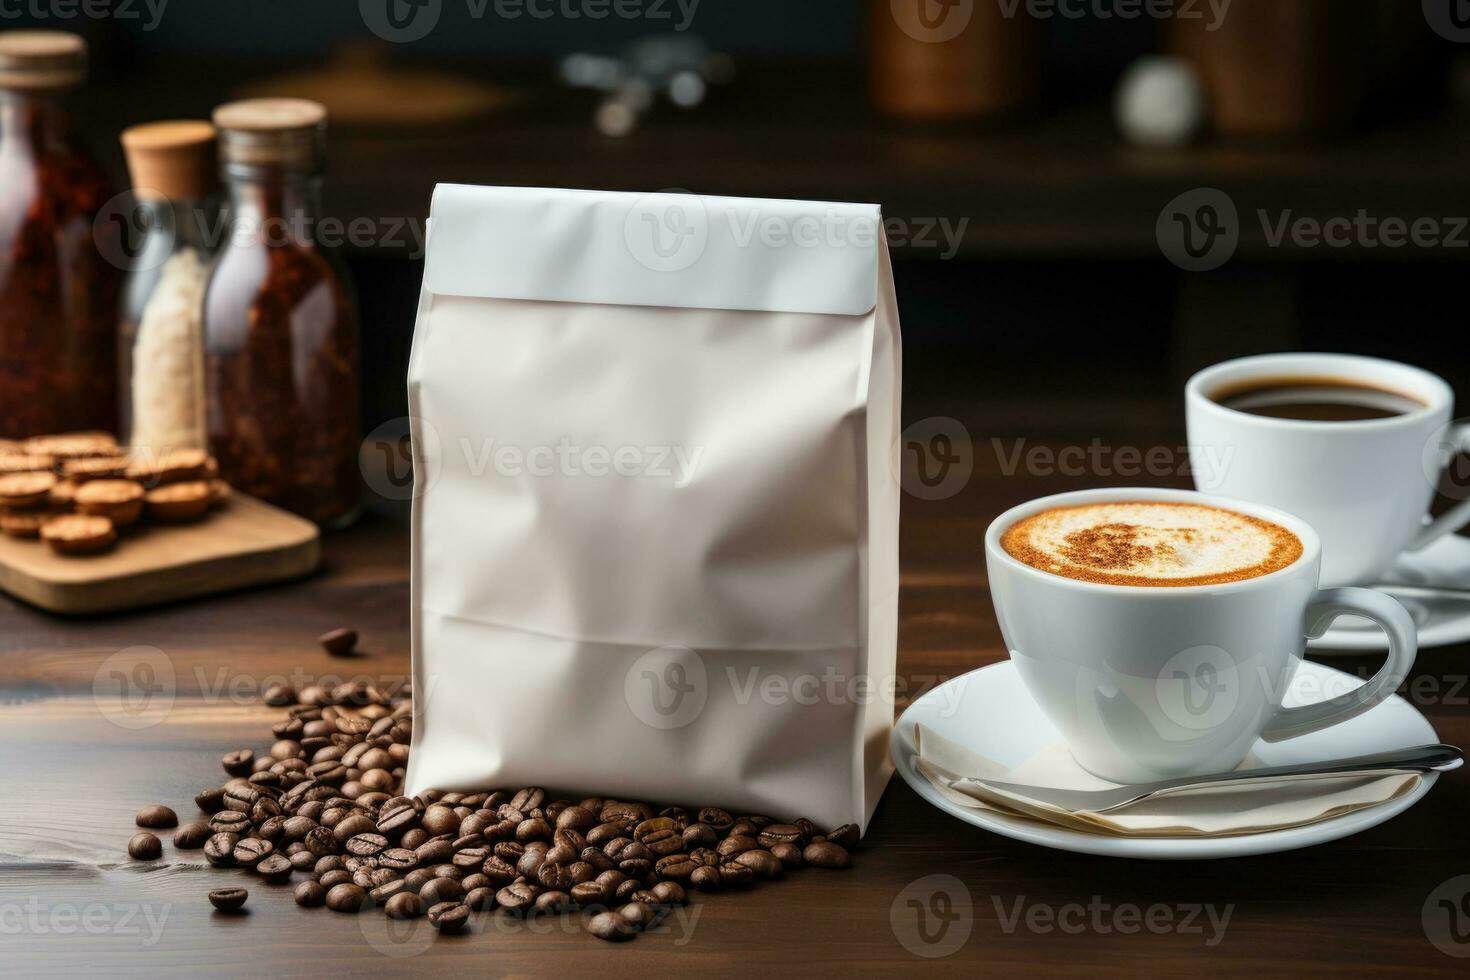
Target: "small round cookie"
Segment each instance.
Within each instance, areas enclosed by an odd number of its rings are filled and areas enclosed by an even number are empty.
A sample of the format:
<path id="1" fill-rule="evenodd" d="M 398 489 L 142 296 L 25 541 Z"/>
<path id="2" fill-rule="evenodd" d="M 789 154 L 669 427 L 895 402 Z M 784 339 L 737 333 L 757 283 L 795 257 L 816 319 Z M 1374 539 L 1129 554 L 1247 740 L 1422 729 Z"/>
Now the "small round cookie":
<path id="1" fill-rule="evenodd" d="M 106 517 L 91 515 L 70 514 L 52 517 L 45 521 L 40 528 L 40 537 L 59 554 L 74 555 L 91 554 L 105 550 L 113 544 L 117 536 L 111 521 Z"/>
<path id="2" fill-rule="evenodd" d="M 151 488 L 177 482 L 197 480 L 205 476 L 209 457 L 203 450 L 184 449 L 172 451 L 157 455 L 141 455 L 134 458 L 125 471 L 126 477 L 141 483 L 146 487 Z"/>
<path id="3" fill-rule="evenodd" d="M 79 483 L 99 479 L 109 479 L 121 477 L 128 467 L 128 458 L 121 456 L 100 456 L 65 460 L 61 464 L 60 471 L 63 478 L 67 478 Z"/>
<path id="4" fill-rule="evenodd" d="M 16 473 L 43 472 L 51 472 L 54 466 L 54 458 L 50 455 L 20 452 L 0 454 L 0 475 Z"/>
<path id="5" fill-rule="evenodd" d="M 0 505 L 10 508 L 23 509 L 45 502 L 57 481 L 53 473 L 29 472 L 27 473 L 13 473 L 0 476 Z"/>
<path id="6" fill-rule="evenodd" d="M 211 504 L 211 489 L 208 483 L 201 481 L 176 482 L 147 491 L 145 498 L 149 517 L 163 522 L 179 522 L 193 520 L 204 514 Z"/>
<path id="7" fill-rule="evenodd" d="M 33 511 L 0 511 L 0 533 L 16 538 L 35 539 L 39 537 L 40 528 L 45 521 L 54 515 L 42 510 Z"/>
<path id="8" fill-rule="evenodd" d="M 60 459 L 70 459 L 118 455 L 118 445 L 115 437 L 109 433 L 97 431 L 85 431 L 33 437 L 27 441 L 28 450 L 35 454 L 51 455 Z"/>
<path id="9" fill-rule="evenodd" d="M 133 481 L 113 479 L 100 479 L 87 482 L 78 487 L 75 492 L 75 504 L 79 513 L 107 517 L 118 527 L 129 525 L 137 521 L 142 514 L 145 493 L 142 487 Z"/>

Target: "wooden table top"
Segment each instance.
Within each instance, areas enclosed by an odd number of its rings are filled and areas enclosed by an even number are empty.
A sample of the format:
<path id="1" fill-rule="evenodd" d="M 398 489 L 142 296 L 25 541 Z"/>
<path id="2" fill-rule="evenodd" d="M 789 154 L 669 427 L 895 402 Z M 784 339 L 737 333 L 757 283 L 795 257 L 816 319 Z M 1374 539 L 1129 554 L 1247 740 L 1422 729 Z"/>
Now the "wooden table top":
<path id="1" fill-rule="evenodd" d="M 243 881 L 165 843 L 164 861 L 144 868 L 124 853 L 138 807 L 163 802 L 191 815 L 193 794 L 222 780 L 218 757 L 245 744 L 260 750 L 274 710 L 260 706 L 254 695 L 270 680 L 365 675 L 390 682 L 408 672 L 408 535 L 402 525 L 377 517 L 326 542 L 327 570 L 305 582 L 115 617 L 67 622 L 0 597 L 0 962 L 9 976 L 96 971 L 109 975 L 329 976 L 381 970 L 420 975 L 754 974 L 771 972 L 892 974 L 912 970 L 994 975 L 1117 972 L 1164 974 L 1378 973 L 1393 968 L 1464 975 L 1465 964 L 1430 943 L 1425 916 L 1445 916 L 1430 893 L 1470 869 L 1470 782 L 1461 771 L 1443 778 L 1422 803 L 1378 828 L 1335 843 L 1279 855 L 1208 862 L 1161 863 L 1082 856 L 1024 844 L 968 826 L 931 808 L 897 778 L 890 784 L 851 871 L 801 871 L 742 895 L 701 896 L 663 932 L 615 948 L 591 937 L 569 920 L 517 922 L 496 914 L 469 936 L 435 938 L 429 928 L 391 937 L 380 914 L 353 917 L 294 907 L 289 888 L 252 881 L 248 916 L 216 916 L 204 899 L 206 891 Z M 991 464 L 949 501 L 905 500 L 900 672 L 915 690 L 1005 657 L 986 587 L 980 544 L 986 522 L 1006 506 L 1044 493 L 1086 485 L 1072 478 L 1003 477 Z M 1470 647 L 1424 651 L 1409 690 L 1445 742 L 1470 744 Z M 128 676 L 165 692 L 145 728 L 121 708 L 107 658 L 137 646 L 157 648 L 173 678 Z M 352 661 L 329 658 L 313 642 L 319 632 L 349 623 L 361 630 L 365 655 Z M 1462 956 L 1470 953 L 1470 877 L 1455 892 Z M 1354 673 L 1373 670 L 1373 657 L 1347 657 L 1332 662 Z M 948 919 L 916 920 L 912 898 Z"/>

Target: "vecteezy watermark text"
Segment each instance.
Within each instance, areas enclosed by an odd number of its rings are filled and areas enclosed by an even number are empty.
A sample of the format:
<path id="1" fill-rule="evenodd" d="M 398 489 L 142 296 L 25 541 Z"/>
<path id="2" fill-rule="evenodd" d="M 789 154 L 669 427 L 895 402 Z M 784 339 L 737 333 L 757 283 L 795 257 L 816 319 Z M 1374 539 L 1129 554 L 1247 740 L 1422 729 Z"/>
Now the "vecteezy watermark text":
<path id="1" fill-rule="evenodd" d="M 1035 19 L 1050 19 L 1059 17 L 1064 19 L 1129 20 L 1147 19 L 1158 20 L 1206 20 L 1205 31 L 1214 32 L 1221 27 L 1234 0 L 995 0 L 1004 17 L 1012 19 L 1023 13 Z"/>
<path id="2" fill-rule="evenodd" d="M 34 935 L 138 937 L 142 946 L 153 947 L 160 941 L 172 908 L 170 904 L 154 905 L 150 904 L 93 902 L 84 904 L 43 902 L 37 895 L 24 900 L 0 902 L 0 936 Z"/>
<path id="3" fill-rule="evenodd" d="M 991 443 L 1001 474 L 1008 477 L 1022 471 L 1031 476 L 1102 477 L 1147 477 L 1160 478 L 1194 476 L 1200 486 L 1217 486 L 1226 474 L 1234 456 L 1234 447 L 1198 446 L 1112 446 L 1095 437 L 1089 443 L 1058 446 L 1029 444 L 1025 437 L 1011 442 L 993 437 Z"/>
<path id="4" fill-rule="evenodd" d="M 507 22 L 564 20 L 569 21 L 640 20 L 658 29 L 682 33 L 691 28 L 701 0 L 463 0 L 464 9 L 471 20 L 481 21 L 490 17 Z M 425 38 L 438 27 L 446 5 L 445 0 L 359 0 L 359 12 L 365 25 L 381 39 L 395 43 L 411 43 Z"/>
<path id="5" fill-rule="evenodd" d="M 1206 947 L 1215 947 L 1222 941 L 1235 909 L 1233 903 L 1218 907 L 1212 903 L 1156 903 L 1144 906 L 1133 903 L 1110 903 L 1095 895 L 1085 904 L 1078 902 L 1055 905 L 1043 902 L 1029 902 L 1024 894 L 1009 902 L 992 895 L 992 902 L 1002 931 L 1009 936 L 1020 929 L 1037 934 L 1059 933 L 1074 935 L 1085 933 L 1130 935 L 1139 933 L 1193 935 L 1203 936 Z"/>
<path id="6" fill-rule="evenodd" d="M 0 21 L 26 18 L 37 21 L 57 20 L 66 21 L 79 19 L 120 21 L 125 22 L 142 21 L 142 31 L 151 32 L 159 26 L 170 0 L 0 0 Z"/>

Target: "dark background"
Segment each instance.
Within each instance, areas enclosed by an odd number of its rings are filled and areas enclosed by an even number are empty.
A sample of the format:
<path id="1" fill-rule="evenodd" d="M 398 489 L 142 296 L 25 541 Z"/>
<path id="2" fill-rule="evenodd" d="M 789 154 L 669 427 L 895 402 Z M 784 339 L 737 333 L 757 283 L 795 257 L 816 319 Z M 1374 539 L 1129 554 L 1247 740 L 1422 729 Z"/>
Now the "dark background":
<path id="1" fill-rule="evenodd" d="M 886 118 L 870 108 L 865 0 L 701 0 L 691 30 L 735 57 L 739 74 L 696 111 L 658 108 L 635 133 L 619 141 L 591 129 L 592 96 L 559 85 L 554 60 L 571 51 L 613 52 L 651 29 L 647 21 L 471 17 L 466 0 L 445 0 L 437 30 L 414 44 L 384 45 L 367 32 L 356 2 L 171 0 L 153 31 L 141 0 L 132 0 L 139 19 L 5 17 L 0 26 L 52 26 L 87 34 L 94 49 L 94 80 L 78 100 L 89 138 L 121 182 L 126 178 L 115 135 L 126 124 L 171 116 L 203 116 L 254 78 L 323 66 L 354 42 L 392 66 L 424 66 L 511 85 L 527 97 L 515 110 L 443 128 L 334 125 L 326 208 L 339 217 L 422 217 L 436 180 L 650 190 L 676 186 L 700 192 L 878 201 L 889 215 L 970 220 L 970 236 L 952 259 L 923 248 L 898 248 L 896 275 L 906 343 L 906 416 L 955 415 L 977 436 L 1091 433 L 1112 441 L 1182 432 L 1179 387 L 1192 370 L 1224 357 L 1281 348 L 1349 351 L 1393 357 L 1435 369 L 1470 398 L 1470 363 L 1465 356 L 1464 249 L 1309 251 L 1247 243 L 1223 270 L 1187 274 L 1165 260 L 1151 234 L 1160 210 L 1176 194 L 1195 187 L 1223 186 L 1242 206 L 1329 216 L 1359 210 L 1409 219 L 1470 214 L 1470 141 L 1454 91 L 1465 51 L 1428 31 L 1411 85 L 1374 89 L 1351 127 L 1302 139 L 1238 139 L 1214 135 L 1185 150 L 1142 151 L 1124 145 L 1110 119 L 1110 96 L 1124 67 L 1159 46 L 1159 25 L 1147 19 L 1055 18 L 1046 60 L 1046 97 L 1038 107 L 1013 117 L 929 124 Z M 363 311 L 364 430 L 404 412 L 402 386 L 421 264 L 398 247 L 349 251 Z M 1379 0 L 1347 0 L 1332 6 L 1358 17 Z"/>

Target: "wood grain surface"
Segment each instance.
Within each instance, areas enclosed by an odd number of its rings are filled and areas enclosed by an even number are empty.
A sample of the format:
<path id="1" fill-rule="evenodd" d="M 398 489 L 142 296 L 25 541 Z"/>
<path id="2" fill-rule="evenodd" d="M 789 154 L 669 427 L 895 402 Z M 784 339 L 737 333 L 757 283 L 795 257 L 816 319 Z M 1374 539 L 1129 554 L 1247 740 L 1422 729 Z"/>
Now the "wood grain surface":
<path id="1" fill-rule="evenodd" d="M 6 975 L 297 976 L 910 975 L 1291 975 L 1464 974 L 1465 962 L 1438 949 L 1429 937 L 1448 920 L 1430 893 L 1470 869 L 1469 784 L 1463 771 L 1443 777 L 1424 802 L 1381 827 L 1342 841 L 1282 855 L 1210 862 L 1155 863 L 1073 855 L 998 837 L 939 814 L 897 780 L 890 785 L 851 871 L 802 871 L 744 894 L 703 895 L 659 932 L 618 947 L 593 939 L 568 919 L 521 922 L 491 914 L 465 936 L 436 938 L 425 922 L 392 935 L 382 915 L 349 916 L 294 907 L 289 889 L 206 867 L 199 853 L 166 848 L 161 863 L 139 866 L 124 856 L 134 812 L 146 803 L 169 803 L 187 820 L 194 792 L 222 781 L 217 758 L 234 747 L 266 748 L 265 729 L 277 712 L 259 705 L 255 693 L 269 681 L 364 675 L 392 684 L 408 674 L 407 531 L 398 523 L 377 519 L 326 540 L 326 572 L 303 582 L 115 617 L 66 622 L 0 598 L 0 968 Z M 906 498 L 900 668 L 905 695 L 1005 656 L 986 587 L 980 542 L 986 523 L 1004 507 L 1041 494 L 1098 483 L 1095 478 L 1005 476 L 977 460 L 974 476 L 958 496 L 937 502 Z M 1470 648 L 1425 650 L 1406 690 L 1447 742 L 1470 743 Z M 321 631 L 349 623 L 362 631 L 363 654 L 348 660 L 327 657 L 313 642 Z M 249 915 L 221 917 L 204 901 L 207 890 L 237 883 L 250 887 Z M 1374 657 L 1335 657 L 1332 665 L 1363 674 L 1377 666 Z"/>
<path id="2" fill-rule="evenodd" d="M 246 495 L 237 493 L 199 522 L 174 525 L 152 523 L 125 529 L 117 544 L 102 554 L 79 556 L 61 556 L 39 541 L 0 537 L 0 589 L 50 611 L 71 615 L 110 612 L 207 595 L 299 577 L 315 569 L 320 559 L 320 535 L 315 525 L 283 510 Z"/>

